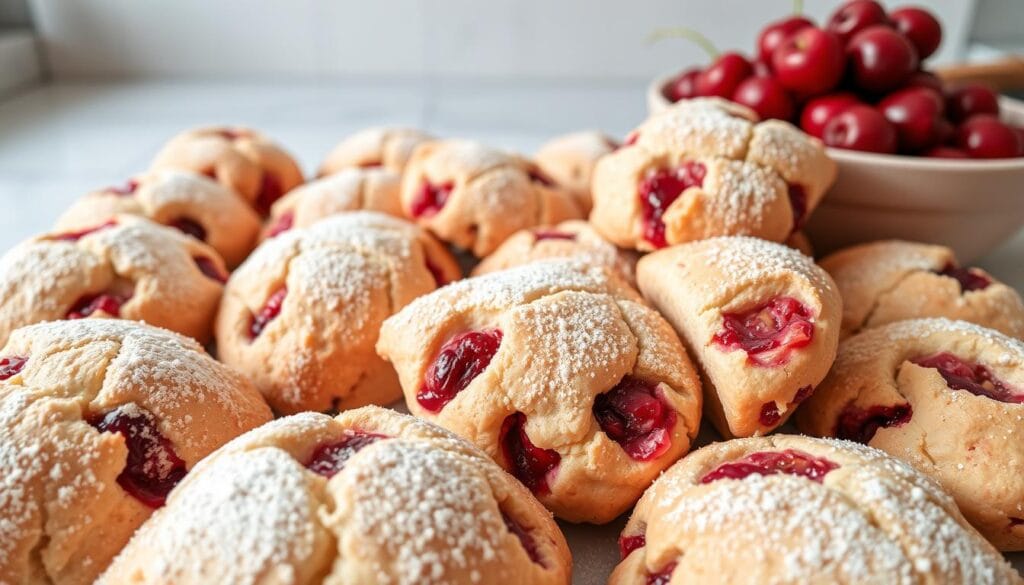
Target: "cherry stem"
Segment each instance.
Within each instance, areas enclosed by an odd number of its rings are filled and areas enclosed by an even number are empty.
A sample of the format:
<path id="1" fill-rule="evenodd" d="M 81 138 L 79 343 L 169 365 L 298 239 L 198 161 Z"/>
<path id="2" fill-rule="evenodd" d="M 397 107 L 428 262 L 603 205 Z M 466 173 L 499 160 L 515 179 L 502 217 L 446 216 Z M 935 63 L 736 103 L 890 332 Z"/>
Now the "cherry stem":
<path id="1" fill-rule="evenodd" d="M 713 60 L 718 57 L 719 51 L 711 41 L 704 35 L 693 29 L 682 27 L 672 27 L 653 30 L 649 37 L 649 42 L 657 42 L 669 38 L 682 38 L 690 41 L 698 46 L 707 53 L 709 57 Z"/>
<path id="2" fill-rule="evenodd" d="M 804 6 L 803 0 L 793 0 L 793 14 L 798 15 L 798 16 L 803 14 Z"/>

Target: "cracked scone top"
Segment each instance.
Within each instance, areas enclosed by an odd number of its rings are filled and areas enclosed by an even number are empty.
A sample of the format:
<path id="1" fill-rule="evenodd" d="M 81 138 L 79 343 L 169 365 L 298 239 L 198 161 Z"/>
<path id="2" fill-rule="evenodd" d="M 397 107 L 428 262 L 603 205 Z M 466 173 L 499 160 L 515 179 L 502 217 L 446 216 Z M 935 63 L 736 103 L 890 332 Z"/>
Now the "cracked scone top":
<path id="1" fill-rule="evenodd" d="M 699 380 L 682 346 L 668 324 L 608 268 L 554 259 L 460 281 L 414 301 L 384 323 L 377 347 L 380 354 L 396 366 L 409 411 L 466 437 L 524 483 L 558 516 L 571 521 L 608 522 L 629 508 L 659 472 L 687 451 L 699 426 L 701 400 Z"/>
<path id="2" fill-rule="evenodd" d="M 869 444 L 906 461 L 941 483 L 954 497 L 967 519 L 1001 550 L 1024 550 L 1024 422 L 1024 343 L 968 322 L 939 319 L 923 319 L 899 322 L 864 331 L 842 342 L 833 370 L 795 417 L 801 430 L 819 436 L 837 436 Z"/>
<path id="3" fill-rule="evenodd" d="M 151 166 L 152 171 L 170 168 L 187 170 L 209 176 L 236 193 L 261 215 L 266 215 L 274 202 L 284 194 L 303 182 L 303 176 L 301 170 L 291 156 L 282 148 L 263 134 L 253 129 L 238 127 L 203 127 L 183 132 L 173 137 L 156 156 Z"/>
<path id="4" fill-rule="evenodd" d="M 787 122 L 772 120 L 759 122 L 751 110 L 724 100 L 704 98 L 682 101 L 663 112 L 651 116 L 632 133 L 624 146 L 599 160 L 592 179 L 594 207 L 589 219 L 604 236 L 623 248 L 651 250 L 674 244 L 718 236 L 745 235 L 783 242 L 805 222 L 836 177 L 836 165 L 827 155 L 820 141 L 806 135 Z"/>
<path id="5" fill-rule="evenodd" d="M 929 479 L 882 452 L 853 443 L 796 436 L 779 435 L 715 443 L 691 454 L 664 473 L 642 496 L 619 540 L 623 559 L 612 574 L 608 585 L 735 584 L 853 583 L 887 585 L 938 583 L 953 585 L 998 585 L 1022 583 L 1015 570 L 963 519 L 953 500 Z"/>
<path id="6" fill-rule="evenodd" d="M 824 378 L 837 352 L 842 301 L 829 275 L 801 253 L 783 245 L 748 237 L 721 237 L 680 245 L 650 253 L 639 261 L 636 274 L 641 291 L 677 330 L 702 371 L 705 393 L 705 413 L 725 437 L 765 434 L 781 425 Z"/>
<path id="7" fill-rule="evenodd" d="M 246 378 L 213 359 L 192 339 L 140 323 L 118 320 L 95 319 L 39 324 L 16 330 L 0 353 L 0 583 L 47 583 L 73 585 L 92 583 L 153 510 L 163 505 L 166 495 L 199 460 L 234 437 L 271 419 L 270 409 Z"/>
<path id="8" fill-rule="evenodd" d="M 539 172 L 534 164 L 520 157 L 508 154 L 468 140 L 444 140 L 421 144 L 415 149 L 403 176 L 401 199 L 406 215 L 444 240 L 481 257 L 490 253 L 512 234 L 521 229 L 558 223 L 564 220 L 581 218 L 583 213 L 570 192 L 557 186 Z"/>
<path id="9" fill-rule="evenodd" d="M 400 390 L 394 370 L 373 351 L 382 321 L 412 300 L 461 275 L 457 266 L 447 250 L 422 229 L 403 220 L 375 212 L 361 211 L 336 215 L 305 229 L 291 230 L 264 242 L 230 277 L 215 324 L 218 356 L 250 377 L 276 411 L 287 414 L 309 409 L 322 412 L 350 408 L 370 403 L 385 404 L 399 398 Z"/>
<path id="10" fill-rule="evenodd" d="M 414 150 L 419 144 L 432 140 L 432 136 L 416 129 L 396 127 L 372 127 L 360 131 L 346 138 L 336 145 L 326 157 L 319 170 L 319 177 L 327 176 L 349 168 L 381 168 L 398 174 L 402 173 Z"/>
<path id="11" fill-rule="evenodd" d="M 960 267 L 951 249 L 940 246 L 894 240 L 875 242 L 851 247 L 831 254 L 819 264 L 833 276 L 843 298 L 843 319 L 842 336 L 846 337 L 863 329 L 914 318 L 939 317 L 973 322 L 1018 338 L 1024 336 L 1024 303 L 1017 292 L 980 269 L 972 267 Z"/>
<path id="12" fill-rule="evenodd" d="M 384 409 L 367 407 L 331 416 L 308 412 L 277 420 L 238 438 L 201 463 L 172 495 L 167 505 L 137 534 L 98 583 L 177 584 L 342 583 L 376 585 L 462 585 L 494 583 L 533 585 L 569 585 L 572 564 L 566 541 L 548 512 L 517 482 L 472 446 L 431 424 Z"/>
<path id="13" fill-rule="evenodd" d="M 621 145 L 615 140 L 600 131 L 580 131 L 556 137 L 546 142 L 538 149 L 533 158 L 540 170 L 557 184 L 571 191 L 575 196 L 583 213 L 588 214 L 592 208 L 591 183 L 594 168 L 599 158 L 616 150 Z"/>
<path id="14" fill-rule="evenodd" d="M 254 247 L 260 226 L 260 217 L 233 192 L 207 177 L 186 171 L 170 169 L 135 176 L 124 184 L 92 192 L 75 202 L 58 220 L 54 230 L 67 232 L 85 229 L 101 224 L 115 215 L 122 213 L 143 216 L 157 223 L 175 228 L 212 246 L 230 267 L 237 266 Z"/>
<path id="15" fill-rule="evenodd" d="M 227 275 L 223 262 L 211 247 L 176 230 L 158 225 L 138 216 L 120 215 L 86 229 L 45 234 L 23 242 L 0 257 L 0 344 L 16 328 L 33 323 L 58 319 L 76 319 L 94 317 L 114 317 L 143 321 L 193 337 L 202 342 L 209 340 L 212 323 Z"/>
<path id="16" fill-rule="evenodd" d="M 272 237 L 294 228 L 304 228 L 333 214 L 359 210 L 377 211 L 397 217 L 403 217 L 400 201 L 400 175 L 393 171 L 380 168 L 346 168 L 323 178 L 311 181 L 292 190 L 273 205 L 262 238 Z"/>

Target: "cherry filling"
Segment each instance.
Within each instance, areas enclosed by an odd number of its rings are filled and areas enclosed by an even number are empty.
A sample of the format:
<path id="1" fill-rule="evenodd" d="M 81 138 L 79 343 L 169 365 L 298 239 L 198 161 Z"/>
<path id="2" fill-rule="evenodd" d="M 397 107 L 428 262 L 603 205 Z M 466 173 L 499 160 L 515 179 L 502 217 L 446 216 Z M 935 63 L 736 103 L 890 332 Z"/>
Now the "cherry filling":
<path id="1" fill-rule="evenodd" d="M 838 438 L 866 444 L 873 438 L 879 428 L 899 427 L 911 420 L 912 416 L 912 407 L 908 404 L 900 404 L 889 406 L 874 406 L 864 409 L 855 406 L 851 404 L 844 408 L 839 417 L 836 428 L 835 433 Z"/>
<path id="2" fill-rule="evenodd" d="M 410 211 L 413 217 L 430 217 L 437 214 L 445 205 L 454 187 L 454 183 L 450 181 L 440 184 L 434 184 L 424 180 L 412 201 L 410 207 Z"/>
<path id="3" fill-rule="evenodd" d="M 121 407 L 89 420 L 89 424 L 101 432 L 117 433 L 123 436 L 128 450 L 126 466 L 116 480 L 122 488 L 141 502 L 153 508 L 159 508 L 164 504 L 168 494 L 187 473 L 185 462 L 177 456 L 170 441 L 161 434 L 150 414 L 136 407 L 130 408 Z"/>
<path id="4" fill-rule="evenodd" d="M 767 402 L 762 407 L 759 417 L 759 421 L 762 426 L 774 426 L 780 421 L 782 416 L 775 402 Z M 790 403 L 789 407 L 796 406 L 808 398 L 813 392 L 813 386 L 806 386 L 799 389 Z"/>
<path id="5" fill-rule="evenodd" d="M 639 137 L 639 132 L 636 130 L 632 130 L 626 137 L 623 142 L 621 146 L 630 146 L 635 145 Z"/>
<path id="6" fill-rule="evenodd" d="M 608 437 L 617 442 L 631 458 L 640 461 L 647 461 L 655 458 L 666 452 L 672 444 L 670 432 L 675 423 L 676 414 L 658 394 L 655 384 L 650 383 L 627 376 L 608 392 L 599 395 L 595 398 L 593 413 L 600 427 Z"/>
<path id="7" fill-rule="evenodd" d="M 119 196 L 128 196 L 134 194 L 140 183 L 134 179 L 130 179 L 123 185 L 110 187 L 105 190 L 106 192 L 115 194 Z"/>
<path id="8" fill-rule="evenodd" d="M 28 360 L 28 357 L 18 356 L 7 356 L 3 357 L 0 357 L 0 380 L 6 380 L 21 372 Z"/>
<path id="9" fill-rule="evenodd" d="M 268 215 L 271 207 L 284 193 L 283 188 L 279 180 L 272 173 L 264 172 L 262 179 L 261 187 L 254 203 L 256 210 L 263 216 Z"/>
<path id="10" fill-rule="evenodd" d="M 168 225 L 200 241 L 206 241 L 206 231 L 204 227 L 197 222 L 188 218 L 182 217 L 173 221 Z"/>
<path id="11" fill-rule="evenodd" d="M 85 236 L 104 229 L 117 225 L 115 221 L 111 220 L 99 225 L 84 229 L 79 231 L 67 232 L 51 236 L 49 239 L 61 241 L 77 241 Z"/>
<path id="12" fill-rule="evenodd" d="M 646 582 L 647 585 L 667 585 L 670 581 L 677 564 L 676 562 L 672 562 L 659 572 L 648 575 Z"/>
<path id="13" fill-rule="evenodd" d="M 536 169 L 529 171 L 528 175 L 531 182 L 539 184 L 546 187 L 551 187 L 556 186 L 554 182 L 542 172 Z"/>
<path id="14" fill-rule="evenodd" d="M 418 403 L 425 409 L 434 413 L 440 412 L 446 405 L 488 366 L 501 344 L 502 332 L 496 329 L 463 332 L 452 338 L 442 346 L 436 358 L 426 371 L 423 384 L 416 396 Z"/>
<path id="15" fill-rule="evenodd" d="M 537 230 L 533 232 L 535 241 L 547 240 L 550 239 L 567 240 L 572 241 L 576 240 L 576 234 L 554 230 Z"/>
<path id="16" fill-rule="evenodd" d="M 727 350 L 743 349 L 747 353 L 749 362 L 759 366 L 772 367 L 786 364 L 794 351 L 811 343 L 814 331 L 811 310 L 794 298 L 780 296 L 772 299 L 766 303 L 751 310 L 741 313 L 723 313 L 723 329 L 714 336 L 713 341 Z"/>
<path id="17" fill-rule="evenodd" d="M 806 193 L 803 187 L 799 185 L 791 184 L 788 187 L 788 194 L 793 216 L 793 232 L 799 230 L 803 225 L 806 218 L 807 210 L 807 200 Z"/>
<path id="18" fill-rule="evenodd" d="M 249 328 L 250 339 L 254 339 L 259 336 L 269 323 L 275 319 L 281 312 L 283 303 L 287 295 L 287 287 L 282 287 L 271 294 L 259 312 L 253 315 Z"/>
<path id="19" fill-rule="evenodd" d="M 984 365 L 968 362 L 950 353 L 944 352 L 929 356 L 916 358 L 910 361 L 922 367 L 937 369 L 950 389 L 967 391 L 975 395 L 982 396 L 1004 403 L 1024 403 L 1024 391 L 1013 387 L 998 378 Z"/>
<path id="20" fill-rule="evenodd" d="M 950 264 L 937 273 L 941 275 L 957 280 L 960 285 L 961 292 L 967 292 L 985 289 L 992 284 L 992 280 L 975 268 L 963 268 Z"/>
<path id="21" fill-rule="evenodd" d="M 658 248 L 666 246 L 665 227 L 662 216 L 671 204 L 688 188 L 702 186 L 707 167 L 698 162 L 686 162 L 675 168 L 669 169 L 660 169 L 651 173 L 641 181 L 638 188 L 642 211 L 644 239 Z"/>
<path id="22" fill-rule="evenodd" d="M 248 136 L 248 132 L 242 130 L 228 129 L 218 129 L 216 134 L 227 140 L 232 141 Z"/>
<path id="23" fill-rule="evenodd" d="M 428 256 L 425 261 L 426 268 L 431 274 L 435 282 L 436 286 L 440 287 L 449 283 L 443 272 L 438 266 L 431 261 Z"/>
<path id="24" fill-rule="evenodd" d="M 499 438 L 503 455 L 512 474 L 534 493 L 541 495 L 551 492 L 547 476 L 558 466 L 561 457 L 556 451 L 537 447 L 530 440 L 525 431 L 526 415 L 517 411 L 503 421 Z"/>
<path id="25" fill-rule="evenodd" d="M 620 558 L 624 559 L 635 550 L 646 545 L 646 539 L 644 534 L 637 534 L 639 535 L 627 536 L 621 535 L 618 542 L 620 553 Z"/>
<path id="26" fill-rule="evenodd" d="M 101 293 L 96 295 L 86 295 L 79 298 L 69 310 L 66 314 L 65 318 L 69 320 L 86 318 L 98 312 L 104 313 L 112 317 L 119 317 L 121 307 L 129 298 L 109 293 Z"/>
<path id="27" fill-rule="evenodd" d="M 701 478 L 701 483 L 706 484 L 723 479 L 742 479 L 754 474 L 764 476 L 783 474 L 799 476 L 821 483 L 825 475 L 840 466 L 827 459 L 814 456 L 799 450 L 788 449 L 780 452 L 769 451 L 752 453 L 740 459 L 722 464 Z"/>
<path id="28" fill-rule="evenodd" d="M 194 257 L 193 259 L 197 267 L 205 276 L 222 284 L 227 283 L 227 275 L 223 274 L 213 260 L 207 257 Z"/>
<path id="29" fill-rule="evenodd" d="M 1024 518 L 1014 517 L 1009 517 L 1009 528 L 1013 529 L 1019 526 L 1024 525 Z"/>
<path id="30" fill-rule="evenodd" d="M 331 478 L 341 470 L 352 456 L 365 447 L 379 440 L 391 438 L 385 435 L 354 430 L 345 430 L 342 438 L 338 441 L 320 445 L 314 450 L 309 460 L 305 463 L 305 467 L 318 474 L 327 478 Z"/>
<path id="31" fill-rule="evenodd" d="M 268 232 L 268 237 L 274 237 L 293 228 L 294 222 L 294 213 L 290 211 L 281 215 L 269 229 Z"/>
<path id="32" fill-rule="evenodd" d="M 502 516 L 506 526 L 511 533 L 516 536 L 531 560 L 538 565 L 545 566 L 541 559 L 537 545 L 533 538 L 521 525 L 502 511 Z"/>

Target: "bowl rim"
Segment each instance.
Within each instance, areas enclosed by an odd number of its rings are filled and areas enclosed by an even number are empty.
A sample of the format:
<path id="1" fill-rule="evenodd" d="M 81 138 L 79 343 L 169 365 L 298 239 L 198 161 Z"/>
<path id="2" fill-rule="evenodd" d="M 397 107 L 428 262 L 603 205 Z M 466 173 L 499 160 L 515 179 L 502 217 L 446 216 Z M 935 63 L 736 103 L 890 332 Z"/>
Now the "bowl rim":
<path id="1" fill-rule="evenodd" d="M 932 158 L 895 154 L 882 154 L 826 147 L 829 156 L 836 160 L 855 163 L 872 164 L 890 167 L 898 167 L 939 172 L 988 171 L 1024 171 L 1024 157 L 1000 159 L 952 159 Z M 648 91 L 649 96 L 658 95 L 666 107 L 673 104 L 666 96 L 665 91 L 667 86 L 678 74 L 674 73 L 656 77 L 649 86 Z M 1024 122 L 1024 101 L 1005 96 L 999 96 L 1000 109 L 1009 111 Z"/>

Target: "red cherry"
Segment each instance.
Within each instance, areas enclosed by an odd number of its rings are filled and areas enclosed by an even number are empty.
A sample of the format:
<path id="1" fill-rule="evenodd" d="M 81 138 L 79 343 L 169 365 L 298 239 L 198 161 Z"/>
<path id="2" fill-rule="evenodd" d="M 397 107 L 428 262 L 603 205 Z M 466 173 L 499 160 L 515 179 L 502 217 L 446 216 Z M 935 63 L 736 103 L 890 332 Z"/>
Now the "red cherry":
<path id="1" fill-rule="evenodd" d="M 959 267 L 951 263 L 935 273 L 957 280 L 960 286 L 962 293 L 985 289 L 993 283 L 992 279 L 978 269 L 967 267 Z"/>
<path id="2" fill-rule="evenodd" d="M 510 415 L 503 421 L 499 435 L 499 441 L 506 466 L 512 475 L 518 479 L 535 494 L 542 495 L 550 493 L 549 476 L 553 474 L 559 465 L 561 457 L 557 451 L 538 447 L 531 441 L 525 430 L 527 416 L 519 411 Z"/>
<path id="3" fill-rule="evenodd" d="M 732 101 L 749 107 L 755 111 L 761 119 L 773 119 L 790 120 L 794 112 L 793 100 L 782 86 L 775 78 L 766 76 L 752 76 L 740 83 L 732 97 Z"/>
<path id="4" fill-rule="evenodd" d="M 503 335 L 500 329 L 484 329 L 464 332 L 447 341 L 440 349 L 437 356 L 425 372 L 423 385 L 416 394 L 417 402 L 426 410 L 433 413 L 439 412 L 487 368 L 500 346 Z"/>
<path id="5" fill-rule="evenodd" d="M 682 72 L 670 82 L 666 90 L 666 94 L 669 99 L 674 102 L 685 99 L 689 99 L 697 96 L 696 81 L 702 70 L 698 68 L 694 68 Z"/>
<path id="6" fill-rule="evenodd" d="M 686 189 L 702 186 L 707 169 L 702 163 L 690 161 L 681 163 L 678 167 L 657 170 L 648 174 L 638 185 L 638 196 L 640 200 L 643 220 L 643 237 L 658 249 L 667 246 L 665 225 L 662 218 L 668 208 Z"/>
<path id="7" fill-rule="evenodd" d="M 922 155 L 931 158 L 940 158 L 965 159 L 970 158 L 966 152 L 958 148 L 943 146 L 936 146 L 924 152 Z"/>
<path id="8" fill-rule="evenodd" d="M 849 42 L 846 49 L 850 62 L 850 70 L 854 84 L 859 88 L 871 93 L 886 93 L 904 84 L 918 68 L 919 60 L 916 50 L 907 38 L 887 26 L 876 25 L 865 29 L 856 34 Z"/>
<path id="9" fill-rule="evenodd" d="M 696 77 L 696 87 L 697 95 L 722 97 L 727 99 L 731 98 L 740 83 L 753 74 L 753 68 L 751 64 L 743 55 L 733 52 L 728 52 L 720 55 L 710 66 Z"/>
<path id="10" fill-rule="evenodd" d="M 888 18 L 884 8 L 877 2 L 873 0 L 852 0 L 839 7 L 833 14 L 825 26 L 826 30 L 834 33 L 840 37 L 844 44 L 860 31 L 872 26 L 888 24 Z"/>
<path id="11" fill-rule="evenodd" d="M 816 27 L 805 27 L 787 38 L 777 47 L 772 56 L 772 66 L 778 80 L 786 89 L 804 95 L 814 95 L 824 93 L 836 86 L 842 77 L 845 65 L 845 57 L 840 38 L 834 34 Z"/>
<path id="12" fill-rule="evenodd" d="M 913 413 L 911 406 L 907 403 L 890 406 L 878 405 L 863 409 L 853 405 L 847 405 L 840 414 L 834 433 L 837 438 L 868 444 L 880 428 L 899 427 L 911 420 Z"/>
<path id="13" fill-rule="evenodd" d="M 989 159 L 1018 157 L 1024 153 L 1024 144 L 1019 133 L 1013 128 L 1001 122 L 996 116 L 985 114 L 972 116 L 957 129 L 957 146 L 965 151 L 972 158 L 982 158 Z"/>
<path id="14" fill-rule="evenodd" d="M 757 60 L 752 63 L 753 73 L 754 76 L 765 77 L 770 77 L 774 75 L 774 72 L 772 71 L 770 62 L 768 61 Z"/>
<path id="15" fill-rule="evenodd" d="M 264 172 L 261 187 L 254 203 L 255 209 L 264 217 L 268 216 L 272 204 L 284 195 L 284 189 L 279 180 L 276 176 L 269 172 Z"/>
<path id="16" fill-rule="evenodd" d="M 928 148 L 940 142 L 941 132 L 939 126 L 944 107 L 942 97 L 933 90 L 921 87 L 912 87 L 892 93 L 879 103 L 878 108 L 888 121 L 896 128 L 900 151 L 914 153 Z"/>
<path id="17" fill-rule="evenodd" d="M 925 87 L 933 90 L 941 95 L 944 91 L 944 85 L 941 79 L 933 73 L 926 71 L 917 71 L 905 82 L 904 87 Z"/>
<path id="18" fill-rule="evenodd" d="M 942 37 L 942 27 L 938 20 L 928 11 L 917 7 L 904 7 L 892 11 L 889 16 L 894 27 L 901 33 L 915 46 L 920 59 L 924 59 L 932 55 L 940 45 Z"/>
<path id="19" fill-rule="evenodd" d="M 954 90 L 947 96 L 946 103 L 947 114 L 950 120 L 955 123 L 959 123 L 974 115 L 981 114 L 999 115 L 999 106 L 997 94 L 985 86 L 974 84 L 964 86 Z"/>
<path id="20" fill-rule="evenodd" d="M 671 446 L 671 431 L 676 419 L 675 411 L 660 396 L 655 384 L 627 376 L 609 391 L 596 396 L 592 411 L 599 426 L 608 437 L 619 444 L 630 457 L 639 461 L 649 461 L 665 453 Z"/>
<path id="21" fill-rule="evenodd" d="M 779 46 L 791 35 L 803 28 L 814 26 L 813 22 L 806 18 L 799 16 L 793 16 L 771 23 L 761 30 L 757 40 L 758 54 L 758 60 L 765 63 L 770 63 L 773 52 Z"/>
<path id="22" fill-rule="evenodd" d="M 807 102 L 803 109 L 800 120 L 800 126 L 807 133 L 818 138 L 822 138 L 825 125 L 834 117 L 848 108 L 861 103 L 854 94 L 846 92 L 829 94 L 815 98 Z"/>
<path id="23" fill-rule="evenodd" d="M 896 153 L 897 135 L 895 129 L 880 112 L 866 105 L 853 105 L 834 117 L 825 125 L 822 138 L 826 145 L 846 149 L 887 154 Z"/>

